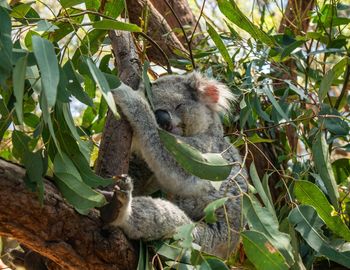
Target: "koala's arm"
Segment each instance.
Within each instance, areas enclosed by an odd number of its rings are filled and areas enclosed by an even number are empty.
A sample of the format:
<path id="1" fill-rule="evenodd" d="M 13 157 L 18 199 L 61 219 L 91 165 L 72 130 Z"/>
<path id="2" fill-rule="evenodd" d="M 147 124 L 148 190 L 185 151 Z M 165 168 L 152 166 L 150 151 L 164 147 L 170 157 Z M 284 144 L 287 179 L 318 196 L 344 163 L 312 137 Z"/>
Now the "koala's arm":
<path id="1" fill-rule="evenodd" d="M 128 86 L 124 85 L 115 90 L 113 94 L 115 101 L 129 121 L 133 129 L 137 141 L 141 144 L 140 148 L 142 156 L 146 159 L 150 168 L 155 174 L 163 190 L 176 194 L 184 196 L 194 196 L 207 193 L 212 187 L 209 181 L 201 179 L 188 173 L 181 168 L 165 148 L 161 142 L 158 131 L 158 126 L 154 114 L 146 100 Z"/>

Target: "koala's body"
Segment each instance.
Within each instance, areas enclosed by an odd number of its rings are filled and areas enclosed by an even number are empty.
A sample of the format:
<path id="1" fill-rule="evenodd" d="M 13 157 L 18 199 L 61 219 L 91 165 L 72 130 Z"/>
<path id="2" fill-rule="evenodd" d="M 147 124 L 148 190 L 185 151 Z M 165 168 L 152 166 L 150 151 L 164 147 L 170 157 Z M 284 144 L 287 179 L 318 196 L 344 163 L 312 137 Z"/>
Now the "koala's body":
<path id="1" fill-rule="evenodd" d="M 118 198 L 123 205 L 117 218 L 112 224 L 121 228 L 130 239 L 137 239 L 152 240 L 171 237 L 178 226 L 191 223 L 198 222 L 193 232 L 194 241 L 200 245 L 204 251 L 222 257 L 227 257 L 239 241 L 239 230 L 242 226 L 241 203 L 241 194 L 247 190 L 246 180 L 247 176 L 238 151 L 223 138 L 223 129 L 218 112 L 228 109 L 232 95 L 226 86 L 214 80 L 208 79 L 198 73 L 194 72 L 187 75 L 170 75 L 162 77 L 152 83 L 152 99 L 154 106 L 154 113 L 144 97 L 139 93 L 143 90 L 135 91 L 124 86 L 114 91 L 115 100 L 130 123 L 134 131 L 133 145 L 143 158 L 155 176 L 158 188 L 167 194 L 167 199 L 156 199 L 145 196 L 131 197 L 132 184 L 130 179 L 118 184 L 121 190 Z M 160 127 L 172 133 L 181 140 L 203 152 L 219 153 L 233 165 L 232 170 L 228 178 L 221 182 L 220 188 L 215 188 L 210 181 L 198 178 L 185 171 L 165 148 L 160 139 L 158 131 Z M 203 209 L 211 202 L 225 196 L 229 197 L 225 205 L 216 211 L 218 221 L 213 224 L 206 224 L 203 220 L 204 214 Z"/>

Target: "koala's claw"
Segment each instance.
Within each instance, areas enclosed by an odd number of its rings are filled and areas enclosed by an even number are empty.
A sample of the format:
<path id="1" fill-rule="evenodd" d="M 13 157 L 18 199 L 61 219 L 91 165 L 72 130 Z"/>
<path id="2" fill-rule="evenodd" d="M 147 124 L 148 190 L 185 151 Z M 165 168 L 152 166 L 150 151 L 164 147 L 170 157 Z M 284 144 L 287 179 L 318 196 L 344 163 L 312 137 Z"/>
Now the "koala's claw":
<path id="1" fill-rule="evenodd" d="M 114 189 L 118 199 L 121 203 L 125 203 L 129 198 L 131 194 L 133 187 L 132 181 L 130 177 L 128 175 L 124 174 L 121 175 L 113 178 L 117 179 L 116 184 L 114 187 Z"/>

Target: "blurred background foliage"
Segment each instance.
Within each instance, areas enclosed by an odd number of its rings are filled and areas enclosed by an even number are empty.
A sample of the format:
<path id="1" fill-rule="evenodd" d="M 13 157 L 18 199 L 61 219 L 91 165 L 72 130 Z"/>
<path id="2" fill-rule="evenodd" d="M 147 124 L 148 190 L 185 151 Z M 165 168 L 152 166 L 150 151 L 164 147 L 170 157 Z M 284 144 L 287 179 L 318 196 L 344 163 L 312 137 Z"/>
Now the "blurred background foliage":
<path id="1" fill-rule="evenodd" d="M 350 269 L 350 191 L 349 94 L 350 60 L 350 1 L 250 0 L 188 1 L 195 16 L 199 19 L 199 26 L 181 24 L 172 30 L 182 42 L 183 47 L 177 47 L 162 61 L 155 61 L 148 49 L 157 43 L 148 32 L 149 13 L 145 7 L 139 23 L 128 23 L 124 0 L 100 1 L 66 0 L 56 1 L 8 1 L 0 0 L 0 155 L 3 159 L 23 164 L 27 170 L 27 185 L 42 199 L 44 193 L 42 175 L 50 175 L 68 201 L 81 213 L 104 204 L 106 199 L 93 188 L 110 184 L 111 180 L 95 175 L 91 168 L 95 162 L 108 108 L 117 114 L 110 90 L 119 86 L 118 72 L 114 67 L 108 31 L 112 29 L 134 32 L 141 59 L 152 61 L 148 75 L 153 79 L 170 70 L 181 73 L 195 69 L 226 83 L 237 97 L 237 102 L 229 115 L 223 118 L 227 137 L 240 150 L 251 177 L 250 193 L 243 196 L 243 212 L 249 226 L 242 233 L 242 247 L 226 262 L 200 254 L 195 246 L 189 245 L 190 235 L 182 230 L 177 237 L 185 251 L 170 243 L 158 244 L 156 256 L 162 258 L 164 268 L 189 269 L 225 269 L 234 265 L 250 269 Z M 141 253 L 143 268 L 152 268 L 145 248 Z"/>

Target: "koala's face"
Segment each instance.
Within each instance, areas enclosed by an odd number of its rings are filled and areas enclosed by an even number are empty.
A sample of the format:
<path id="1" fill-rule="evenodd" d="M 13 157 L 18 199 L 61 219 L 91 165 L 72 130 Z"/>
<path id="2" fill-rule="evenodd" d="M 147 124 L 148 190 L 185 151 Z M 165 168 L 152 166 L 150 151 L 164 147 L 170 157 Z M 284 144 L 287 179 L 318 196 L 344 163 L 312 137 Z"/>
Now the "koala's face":
<path id="1" fill-rule="evenodd" d="M 229 99 L 232 99 L 232 95 L 226 87 L 218 82 L 213 80 L 209 80 L 197 73 L 191 73 L 187 75 L 172 75 L 161 77 L 152 84 L 153 101 L 154 105 L 156 119 L 160 127 L 172 133 L 184 136 L 192 136 L 197 134 L 206 132 L 212 123 L 217 119 L 216 114 L 221 109 L 227 109 Z"/>

